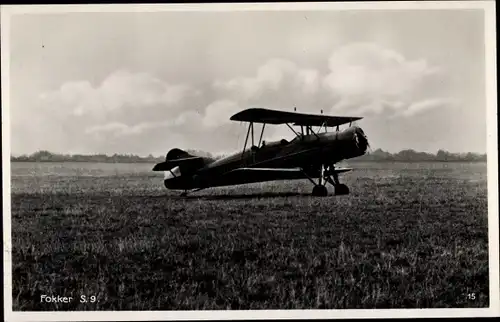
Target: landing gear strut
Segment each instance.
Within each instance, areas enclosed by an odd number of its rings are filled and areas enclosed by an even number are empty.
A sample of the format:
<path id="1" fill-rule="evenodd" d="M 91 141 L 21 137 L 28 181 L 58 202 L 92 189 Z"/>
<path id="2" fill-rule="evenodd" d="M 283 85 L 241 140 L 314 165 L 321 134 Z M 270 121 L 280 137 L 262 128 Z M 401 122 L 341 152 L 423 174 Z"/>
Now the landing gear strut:
<path id="1" fill-rule="evenodd" d="M 334 191 L 335 195 L 345 195 L 349 194 L 349 189 L 345 184 L 341 184 L 339 181 L 338 174 L 335 170 L 334 166 L 330 164 L 329 168 L 329 172 L 326 173 L 330 176 L 328 176 L 327 181 L 334 186 Z"/>
<path id="2" fill-rule="evenodd" d="M 308 175 L 304 172 L 308 179 L 312 182 L 314 186 L 312 192 L 312 196 L 319 196 L 323 197 L 328 195 L 328 190 L 324 184 L 323 186 L 323 181 L 331 184 L 334 188 L 334 195 L 345 195 L 349 194 L 349 189 L 346 185 L 339 182 L 338 175 L 333 165 L 321 165 L 319 178 L 317 183 Z"/>

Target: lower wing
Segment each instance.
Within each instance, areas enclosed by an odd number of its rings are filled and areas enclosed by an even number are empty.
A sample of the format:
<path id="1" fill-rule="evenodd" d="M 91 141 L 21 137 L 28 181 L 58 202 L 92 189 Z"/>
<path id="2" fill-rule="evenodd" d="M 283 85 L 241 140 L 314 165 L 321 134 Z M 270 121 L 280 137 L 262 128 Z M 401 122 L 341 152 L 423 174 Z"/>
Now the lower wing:
<path id="1" fill-rule="evenodd" d="M 335 168 L 333 171 L 329 170 L 325 173 L 328 175 L 330 174 L 330 175 L 334 173 L 340 174 L 341 173 L 348 172 L 354 170 L 351 168 Z"/>
<path id="2" fill-rule="evenodd" d="M 228 185 L 233 185 L 251 183 L 268 181 L 279 180 L 289 180 L 306 178 L 300 168 L 238 168 L 225 173 L 210 184 L 215 186 Z"/>
<path id="3" fill-rule="evenodd" d="M 301 168 L 239 168 L 228 172 L 221 176 L 217 181 L 217 185 L 227 185 L 251 183 L 268 181 L 279 180 L 285 180 L 306 179 L 308 177 Z M 341 173 L 353 170 L 349 168 L 339 168 L 334 170 L 337 173 Z"/>

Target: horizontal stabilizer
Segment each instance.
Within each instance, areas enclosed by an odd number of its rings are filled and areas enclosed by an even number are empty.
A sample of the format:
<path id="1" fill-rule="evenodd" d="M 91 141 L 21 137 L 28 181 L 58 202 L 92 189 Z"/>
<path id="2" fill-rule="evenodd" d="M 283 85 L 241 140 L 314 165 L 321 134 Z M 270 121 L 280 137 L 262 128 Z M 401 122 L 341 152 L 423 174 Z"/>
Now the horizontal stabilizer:
<path id="1" fill-rule="evenodd" d="M 168 171 L 174 168 L 174 167 L 184 165 L 188 166 L 190 165 L 199 164 L 203 162 L 203 158 L 201 157 L 189 157 L 187 158 L 181 158 L 172 160 L 168 160 L 157 164 L 153 167 L 153 171 Z"/>

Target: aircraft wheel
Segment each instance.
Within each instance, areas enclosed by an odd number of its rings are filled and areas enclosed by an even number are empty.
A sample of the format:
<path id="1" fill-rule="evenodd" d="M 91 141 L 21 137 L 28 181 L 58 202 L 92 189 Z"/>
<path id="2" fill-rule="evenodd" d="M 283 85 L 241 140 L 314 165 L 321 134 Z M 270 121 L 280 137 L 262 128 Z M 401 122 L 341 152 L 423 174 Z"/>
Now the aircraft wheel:
<path id="1" fill-rule="evenodd" d="M 327 186 L 321 185 L 315 185 L 312 191 L 312 195 L 314 196 L 318 196 L 323 197 L 328 195 L 328 191 L 326 187 Z"/>
<path id="2" fill-rule="evenodd" d="M 335 195 L 345 195 L 349 194 L 349 188 L 344 184 L 338 184 L 334 186 L 335 191 Z"/>

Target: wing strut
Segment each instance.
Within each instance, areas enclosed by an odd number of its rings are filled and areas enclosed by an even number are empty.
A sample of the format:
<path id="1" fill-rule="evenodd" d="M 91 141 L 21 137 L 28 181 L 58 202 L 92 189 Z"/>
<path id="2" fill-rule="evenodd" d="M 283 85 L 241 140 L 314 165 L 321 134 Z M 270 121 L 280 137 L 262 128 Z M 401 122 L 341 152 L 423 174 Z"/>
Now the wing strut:
<path id="1" fill-rule="evenodd" d="M 327 129 L 326 124 L 324 121 L 320 126 L 317 132 L 320 133 L 321 129 L 324 127 L 325 128 L 325 132 L 327 132 Z"/>
<path id="2" fill-rule="evenodd" d="M 287 122 L 286 124 L 289 128 L 290 130 L 294 132 L 296 136 L 300 137 L 300 136 Z"/>
<path id="3" fill-rule="evenodd" d="M 266 123 L 263 123 L 261 132 L 258 145 L 260 147 L 262 140 L 265 127 Z"/>
<path id="4" fill-rule="evenodd" d="M 254 128 L 253 124 L 255 123 L 251 122 L 250 125 L 251 129 L 252 141 L 252 148 L 254 145 Z"/>
<path id="5" fill-rule="evenodd" d="M 256 138 L 254 134 L 254 122 L 250 122 L 248 128 L 242 153 L 241 157 L 243 158 L 247 144 L 248 144 L 249 137 L 251 134 L 251 147 L 253 148 L 255 145 Z M 263 123 L 258 144 L 259 147 L 261 144 L 265 127 L 266 123 Z"/>
<path id="6" fill-rule="evenodd" d="M 248 142 L 248 138 L 250 133 L 250 128 L 253 127 L 253 123 L 252 121 L 249 125 L 247 132 L 247 133 L 244 145 L 242 152 L 242 159 Z M 253 141 L 253 138 L 252 139 Z"/>
<path id="7" fill-rule="evenodd" d="M 318 139 L 320 139 L 320 137 L 316 134 L 312 128 L 312 126 L 307 126 L 308 134 L 310 133 L 314 134 L 317 138 Z"/>

